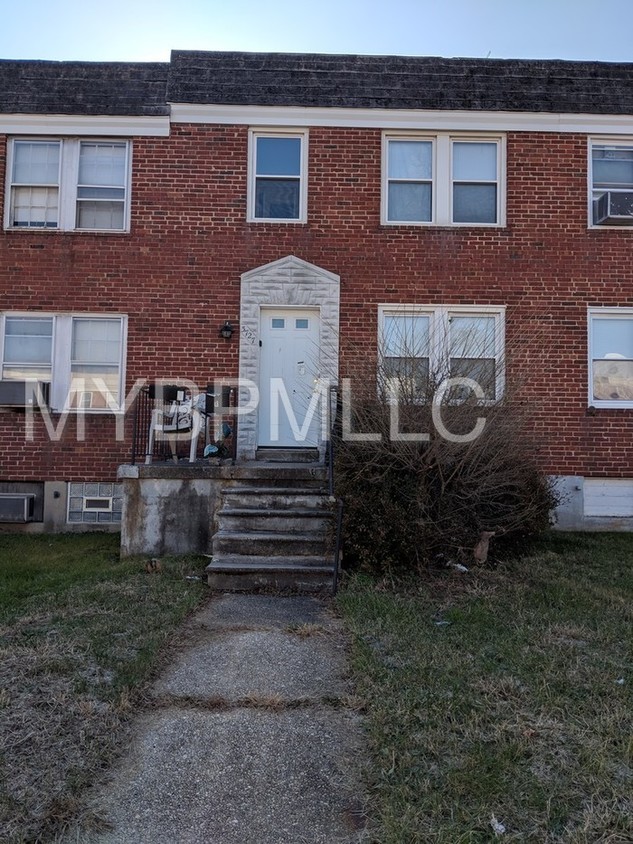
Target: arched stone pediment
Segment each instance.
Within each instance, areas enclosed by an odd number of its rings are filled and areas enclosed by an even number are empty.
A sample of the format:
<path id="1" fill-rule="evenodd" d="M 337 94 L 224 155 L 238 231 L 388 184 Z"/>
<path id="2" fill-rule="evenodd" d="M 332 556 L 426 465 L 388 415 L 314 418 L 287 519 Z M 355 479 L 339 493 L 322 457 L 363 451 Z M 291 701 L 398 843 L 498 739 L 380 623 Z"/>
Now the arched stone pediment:
<path id="1" fill-rule="evenodd" d="M 240 378 L 260 386 L 260 333 L 262 310 L 274 308 L 299 308 L 318 309 L 320 325 L 319 348 L 319 372 L 332 383 L 336 383 L 338 375 L 339 328 L 340 310 L 340 276 L 325 269 L 291 255 L 247 271 L 241 277 L 240 326 Z M 258 412 L 241 415 L 238 427 L 238 456 L 243 459 L 253 459 L 258 443 Z M 240 391 L 240 405 L 245 405 L 249 400 L 249 390 L 244 386 Z"/>

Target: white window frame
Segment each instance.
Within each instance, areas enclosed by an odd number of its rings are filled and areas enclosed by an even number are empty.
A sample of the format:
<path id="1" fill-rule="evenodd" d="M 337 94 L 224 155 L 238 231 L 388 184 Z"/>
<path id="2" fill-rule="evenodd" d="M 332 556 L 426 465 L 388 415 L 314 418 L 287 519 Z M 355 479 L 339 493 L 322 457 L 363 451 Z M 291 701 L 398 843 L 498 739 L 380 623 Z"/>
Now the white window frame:
<path id="1" fill-rule="evenodd" d="M 381 201 L 381 223 L 386 226 L 449 227 L 503 228 L 506 224 L 506 134 L 495 134 L 407 132 L 399 132 L 385 131 L 382 136 L 382 178 Z M 497 221 L 492 223 L 476 222 L 453 222 L 453 183 L 452 150 L 454 142 L 493 143 L 497 145 Z M 432 208 L 431 221 L 396 221 L 388 219 L 388 159 L 389 141 L 421 141 L 432 142 Z"/>
<path id="2" fill-rule="evenodd" d="M 53 335 L 51 357 L 51 384 L 49 400 L 51 409 L 57 412 L 100 414 L 120 413 L 124 411 L 125 401 L 127 330 L 128 316 L 123 314 L 85 313 L 61 313 L 22 311 L 8 311 L 0 314 L 0 374 L 4 364 L 3 356 L 4 352 L 5 322 L 7 317 L 24 318 L 47 318 L 53 320 Z M 100 320 L 119 320 L 121 324 L 121 336 L 119 356 L 119 400 L 117 406 L 101 408 L 86 408 L 69 406 L 70 389 L 72 380 L 71 365 L 73 319 L 87 319 Z"/>
<path id="3" fill-rule="evenodd" d="M 250 128 L 248 138 L 248 172 L 247 195 L 247 223 L 303 224 L 307 222 L 308 164 L 308 148 L 309 134 L 307 129 L 290 129 Z M 295 218 L 267 218 L 255 216 L 256 186 L 256 164 L 257 140 L 262 137 L 275 138 L 296 138 L 300 140 L 301 146 L 299 184 L 299 216 Z"/>
<path id="4" fill-rule="evenodd" d="M 18 136 L 8 139 L 7 162 L 5 184 L 4 229 L 10 231 L 36 233 L 63 231 L 94 233 L 94 232 L 119 234 L 129 232 L 130 225 L 132 151 L 132 141 L 120 138 L 66 138 L 39 136 Z M 79 166 L 80 149 L 83 142 L 94 144 L 125 144 L 126 154 L 125 196 L 123 202 L 123 227 L 119 229 L 109 228 L 79 228 L 76 223 L 77 218 Z M 56 227 L 22 226 L 11 225 L 11 208 L 12 200 L 14 151 L 16 142 L 42 143 L 59 143 L 60 147 L 59 178 L 58 183 L 58 222 Z"/>
<path id="5" fill-rule="evenodd" d="M 597 408 L 628 409 L 633 408 L 633 400 L 600 400 L 594 398 L 593 387 L 593 366 L 594 356 L 593 323 L 594 318 L 607 319 L 630 319 L 633 323 L 633 307 L 594 307 L 588 309 L 587 327 L 588 333 L 588 406 Z"/>
<path id="6" fill-rule="evenodd" d="M 633 151 L 633 136 L 629 137 L 617 136 L 593 136 L 588 139 L 587 197 L 588 201 L 588 228 L 595 231 L 606 230 L 633 231 L 633 216 L 630 225 L 598 224 L 594 223 L 593 216 L 593 194 L 594 190 L 593 177 L 593 150 L 594 146 L 605 146 L 622 147 Z M 630 191 L 633 192 L 633 186 Z"/>
<path id="7" fill-rule="evenodd" d="M 481 399 L 480 404 L 493 405 L 503 397 L 505 386 L 505 306 L 452 305 L 382 304 L 378 306 L 378 349 L 384 348 L 384 322 L 386 316 L 425 316 L 429 318 L 430 341 L 429 354 L 429 373 L 448 372 L 450 318 L 455 317 L 495 317 L 495 399 Z"/>

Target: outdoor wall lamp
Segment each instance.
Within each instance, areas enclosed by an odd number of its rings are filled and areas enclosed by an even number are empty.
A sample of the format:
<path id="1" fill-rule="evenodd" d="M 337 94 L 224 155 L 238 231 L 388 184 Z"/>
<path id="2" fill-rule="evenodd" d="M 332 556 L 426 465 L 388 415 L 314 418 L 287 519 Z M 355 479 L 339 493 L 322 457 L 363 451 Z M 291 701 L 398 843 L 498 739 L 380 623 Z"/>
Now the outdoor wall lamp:
<path id="1" fill-rule="evenodd" d="M 226 320 L 223 326 L 221 327 L 219 332 L 220 336 L 227 340 L 230 340 L 234 332 L 234 328 L 231 324 L 229 320 Z"/>

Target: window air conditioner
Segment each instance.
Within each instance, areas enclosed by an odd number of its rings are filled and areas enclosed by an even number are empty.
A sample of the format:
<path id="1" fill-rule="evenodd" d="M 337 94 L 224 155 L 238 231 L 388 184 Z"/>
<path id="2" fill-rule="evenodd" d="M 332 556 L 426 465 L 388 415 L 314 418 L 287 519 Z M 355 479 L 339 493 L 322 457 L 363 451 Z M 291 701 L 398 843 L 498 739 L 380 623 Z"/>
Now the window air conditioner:
<path id="1" fill-rule="evenodd" d="M 633 225 L 633 191 L 607 191 L 598 198 L 594 200 L 594 225 Z"/>
<path id="2" fill-rule="evenodd" d="M 0 522 L 7 523 L 24 523 L 33 521 L 34 515 L 35 494 L 31 493 L 0 493 Z"/>
<path id="3" fill-rule="evenodd" d="M 0 407 L 12 407 L 17 408 L 38 407 L 38 386 L 41 391 L 41 395 L 44 402 L 48 406 L 50 385 L 48 382 L 25 381 L 11 380 L 2 380 L 0 383 Z"/>

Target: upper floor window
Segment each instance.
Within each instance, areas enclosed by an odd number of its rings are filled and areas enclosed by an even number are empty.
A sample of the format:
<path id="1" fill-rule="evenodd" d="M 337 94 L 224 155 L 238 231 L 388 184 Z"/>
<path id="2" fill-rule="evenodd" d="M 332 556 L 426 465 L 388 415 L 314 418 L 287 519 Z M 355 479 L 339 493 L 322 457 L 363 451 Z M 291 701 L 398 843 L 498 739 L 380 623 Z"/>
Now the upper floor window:
<path id="1" fill-rule="evenodd" d="M 395 392 L 417 400 L 424 400 L 444 379 L 460 377 L 474 380 L 482 388 L 486 400 L 493 401 L 501 397 L 503 389 L 504 308 L 467 306 L 458 307 L 444 306 L 431 307 L 417 306 L 383 306 L 380 310 L 380 386 L 385 393 Z M 456 399 L 465 392 L 462 386 L 453 391 Z"/>
<path id="2" fill-rule="evenodd" d="M 633 141 L 627 144 L 599 141 L 592 141 L 590 145 L 591 155 L 591 196 L 590 221 L 593 226 L 633 226 Z"/>
<path id="3" fill-rule="evenodd" d="M 248 216 L 249 221 L 305 222 L 307 215 L 307 132 L 266 132 L 252 131 L 249 136 L 250 150 Z"/>
<path id="4" fill-rule="evenodd" d="M 123 396 L 123 374 L 126 319 L 122 316 L 70 315 L 43 315 L 39 314 L 5 314 L 0 323 L 2 335 L 0 366 L 0 375 L 3 380 L 37 380 L 51 383 L 50 399 L 52 408 L 59 411 L 79 408 L 105 411 L 121 408 Z"/>
<path id="5" fill-rule="evenodd" d="M 597 308 L 589 311 L 589 346 L 590 368 L 589 404 L 598 407 L 633 407 L 633 309 L 621 308 Z"/>
<path id="6" fill-rule="evenodd" d="M 8 184 L 5 223 L 7 228 L 79 230 L 98 231 L 125 231 L 129 226 L 129 143 L 124 141 L 88 141 L 73 139 L 59 140 L 13 139 L 10 143 L 8 161 Z"/>
<path id="7" fill-rule="evenodd" d="M 503 224 L 503 137 L 464 137 L 445 134 L 429 135 L 397 135 L 385 134 L 383 144 L 383 198 L 382 221 L 388 224 L 482 225 L 497 226 Z"/>

